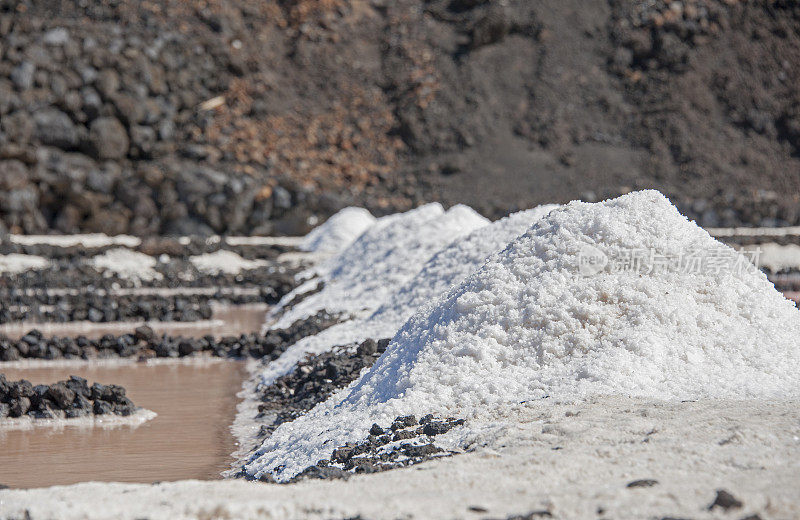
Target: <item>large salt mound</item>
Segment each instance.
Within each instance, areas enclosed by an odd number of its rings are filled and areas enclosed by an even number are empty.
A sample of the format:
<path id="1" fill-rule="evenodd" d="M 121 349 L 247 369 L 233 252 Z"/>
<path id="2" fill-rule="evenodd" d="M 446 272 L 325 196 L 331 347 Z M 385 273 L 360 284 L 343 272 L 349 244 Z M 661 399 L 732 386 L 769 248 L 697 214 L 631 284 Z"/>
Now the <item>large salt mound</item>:
<path id="1" fill-rule="evenodd" d="M 367 209 L 355 207 L 348 207 L 341 210 L 331 217 L 323 224 L 315 228 L 305 236 L 300 247 L 302 250 L 320 253 L 337 253 L 347 247 L 376 222 L 375 218 Z"/>
<path id="2" fill-rule="evenodd" d="M 593 394 L 619 394 L 665 399 L 724 398 L 797 398 L 800 394 L 800 312 L 755 269 L 715 269 L 711 258 L 735 260 L 742 257 L 681 216 L 663 195 L 647 190 L 597 204 L 575 202 L 552 212 L 441 299 L 425 306 L 403 326 L 381 358 L 360 379 L 302 417 L 277 429 L 246 466 L 246 472 L 258 476 L 282 466 L 276 477 L 287 479 L 346 442 L 362 439 L 373 422 L 384 424 L 399 414 L 437 412 L 452 415 L 478 417 L 511 403 L 547 395 L 559 398 L 578 398 Z M 666 262 L 658 271 L 606 270 L 582 276 L 578 259 L 587 252 L 602 252 L 613 260 L 630 251 L 644 251 L 660 258 L 706 258 L 700 269 Z"/>
<path id="3" fill-rule="evenodd" d="M 323 309 L 334 313 L 339 312 L 362 317 L 371 313 L 395 290 L 414 276 L 431 256 L 454 240 L 475 229 L 486 225 L 489 221 L 467 206 L 457 205 L 446 211 L 437 203 L 432 203 L 401 214 L 386 217 L 367 230 L 350 246 L 334 258 L 320 271 L 325 285 L 323 290 L 306 298 L 281 315 L 274 328 L 284 328 Z M 291 293 L 283 299 L 290 302 L 295 293 Z"/>
<path id="4" fill-rule="evenodd" d="M 483 263 L 489 255 L 498 251 L 558 205 L 543 205 L 525 211 L 521 211 L 477 229 L 470 234 L 456 240 L 433 256 L 413 278 L 390 297 L 368 318 L 351 320 L 338 324 L 315 335 L 301 339 L 278 358 L 270 363 L 262 373 L 262 384 L 270 384 L 274 379 L 291 371 L 297 362 L 309 354 L 319 354 L 336 346 L 359 342 L 369 338 L 379 339 L 393 336 L 404 322 L 423 304 L 438 297 L 455 284 L 460 282 Z"/>

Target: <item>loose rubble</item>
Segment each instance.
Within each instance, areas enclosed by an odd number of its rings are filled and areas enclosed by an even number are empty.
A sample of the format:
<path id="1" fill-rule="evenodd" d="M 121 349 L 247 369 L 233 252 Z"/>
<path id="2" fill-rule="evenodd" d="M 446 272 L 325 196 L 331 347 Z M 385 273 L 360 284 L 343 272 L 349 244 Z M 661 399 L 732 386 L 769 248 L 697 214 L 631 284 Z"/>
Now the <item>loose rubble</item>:
<path id="1" fill-rule="evenodd" d="M 320 331 L 338 322 L 338 317 L 322 312 L 296 323 L 285 329 L 271 331 L 265 335 L 253 333 L 217 338 L 211 335 L 198 338 L 165 335 L 157 336 L 149 326 L 136 327 L 135 332 L 116 336 L 109 334 L 97 339 L 90 339 L 83 336 L 73 337 L 45 337 L 39 330 L 33 329 L 17 341 L 0 335 L 0 361 L 17 361 L 23 359 L 93 359 L 134 358 L 143 360 L 154 358 L 174 358 L 205 355 L 227 358 L 245 358 L 270 359 L 278 356 L 300 338 Z"/>
<path id="2" fill-rule="evenodd" d="M 72 419 L 89 416 L 115 415 L 126 416 L 133 415 L 139 409 L 127 396 L 124 388 L 117 385 L 104 385 L 96 382 L 90 387 L 85 379 L 73 375 L 67 380 L 48 385 L 33 385 L 28 380 L 7 381 L 4 374 L 0 374 L 0 419 L 28 416 L 37 419 L 52 419 L 61 418 Z"/>

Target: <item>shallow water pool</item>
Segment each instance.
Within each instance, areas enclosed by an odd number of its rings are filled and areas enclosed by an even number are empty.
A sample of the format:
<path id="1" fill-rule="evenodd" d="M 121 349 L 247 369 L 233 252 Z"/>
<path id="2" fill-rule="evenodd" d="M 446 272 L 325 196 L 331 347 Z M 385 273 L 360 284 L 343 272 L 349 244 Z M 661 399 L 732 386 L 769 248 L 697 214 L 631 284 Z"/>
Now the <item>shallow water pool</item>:
<path id="1" fill-rule="evenodd" d="M 236 412 L 237 398 L 245 373 L 244 362 L 214 360 L 188 362 L 176 361 L 152 365 L 140 363 L 109 366 L 83 364 L 69 367 L 0 369 L 10 381 L 25 378 L 35 383 L 52 383 L 74 374 L 90 381 L 123 385 L 135 404 L 158 413 L 157 417 L 136 427 L 124 426 L 106 428 L 71 425 L 53 428 L 39 425 L 30 430 L 0 430 L 0 483 L 12 487 L 40 487 L 90 481 L 149 482 L 188 479 L 216 479 L 232 462 L 230 455 L 237 447 L 229 429 Z"/>

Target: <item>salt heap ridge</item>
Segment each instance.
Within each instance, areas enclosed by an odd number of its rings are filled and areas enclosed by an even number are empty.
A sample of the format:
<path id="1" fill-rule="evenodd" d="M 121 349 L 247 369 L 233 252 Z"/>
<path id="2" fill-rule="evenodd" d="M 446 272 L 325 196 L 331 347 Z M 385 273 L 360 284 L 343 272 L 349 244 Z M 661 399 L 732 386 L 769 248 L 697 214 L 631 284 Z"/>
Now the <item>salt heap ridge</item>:
<path id="1" fill-rule="evenodd" d="M 674 257 L 689 253 L 737 259 L 738 254 L 686 219 L 658 192 L 644 190 L 597 204 L 574 202 L 550 213 L 438 301 L 424 306 L 403 326 L 379 360 L 354 383 L 297 420 L 280 426 L 253 456 L 244 471 L 256 477 L 271 472 L 280 480 L 288 479 L 345 443 L 365 438 L 371 423 L 385 424 L 397 415 L 433 413 L 473 417 L 473 421 L 521 401 L 546 396 L 571 399 L 600 394 L 617 394 L 670 400 L 708 398 L 797 398 L 800 394 L 800 313 L 756 268 L 687 270 L 684 266 L 668 264 L 657 272 L 606 271 L 582 275 L 579 261 L 588 246 L 610 257 L 634 250 L 652 251 L 657 257 Z"/>
<path id="2" fill-rule="evenodd" d="M 477 229 L 469 234 L 457 239 L 433 256 L 412 279 L 394 293 L 369 317 L 340 323 L 317 334 L 303 338 L 292 346 L 277 359 L 269 363 L 262 373 L 262 384 L 270 384 L 277 378 L 291 372 L 298 362 L 309 354 L 320 354 L 334 347 L 360 342 L 367 339 L 380 339 L 393 336 L 418 307 L 438 297 L 454 285 L 459 283 L 484 262 L 488 256 L 500 250 L 510 241 L 525 232 L 528 228 L 558 205 L 543 205 L 531 209 L 518 212 Z"/>
<path id="3" fill-rule="evenodd" d="M 323 224 L 315 228 L 305 236 L 300 246 L 302 250 L 311 252 L 335 254 L 343 250 L 353 242 L 376 222 L 376 218 L 366 209 L 357 207 L 348 207 L 341 210 L 332 216 Z"/>
<path id="4" fill-rule="evenodd" d="M 317 270 L 319 278 L 308 282 L 283 298 L 268 320 L 280 313 L 280 317 L 272 327 L 277 329 L 286 328 L 294 322 L 311 316 L 320 310 L 360 317 L 368 316 L 395 290 L 412 278 L 433 255 L 454 240 L 479 227 L 486 226 L 490 222 L 467 206 L 457 205 L 445 211 L 439 203 L 431 203 L 403 213 L 381 218 L 352 244 Z M 321 291 L 307 297 L 287 311 L 284 306 L 285 302 L 292 301 L 297 294 L 308 290 L 322 280 L 325 285 Z"/>

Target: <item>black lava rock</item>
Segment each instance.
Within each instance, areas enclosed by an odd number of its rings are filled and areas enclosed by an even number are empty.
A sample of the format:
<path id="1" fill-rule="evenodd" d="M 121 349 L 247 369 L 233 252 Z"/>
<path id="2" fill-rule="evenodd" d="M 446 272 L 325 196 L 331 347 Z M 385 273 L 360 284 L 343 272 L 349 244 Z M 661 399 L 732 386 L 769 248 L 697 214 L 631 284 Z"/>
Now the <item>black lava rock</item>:
<path id="1" fill-rule="evenodd" d="M 737 499 L 730 493 L 723 489 L 719 489 L 717 493 L 715 500 L 707 509 L 711 510 L 717 507 L 721 508 L 726 511 L 732 509 L 737 509 L 743 507 L 743 502 Z"/>

